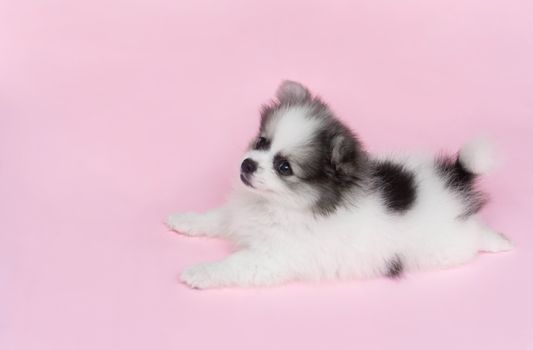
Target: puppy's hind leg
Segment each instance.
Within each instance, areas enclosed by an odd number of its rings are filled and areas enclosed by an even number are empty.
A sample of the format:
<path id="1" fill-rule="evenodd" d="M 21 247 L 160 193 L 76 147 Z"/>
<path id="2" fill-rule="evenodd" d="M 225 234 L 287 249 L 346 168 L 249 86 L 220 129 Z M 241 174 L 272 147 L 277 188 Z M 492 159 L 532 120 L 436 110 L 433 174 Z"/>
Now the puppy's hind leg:
<path id="1" fill-rule="evenodd" d="M 493 253 L 512 250 L 513 244 L 507 237 L 500 233 L 486 226 L 480 226 L 479 237 L 479 250 L 486 252 L 493 252 Z"/>
<path id="2" fill-rule="evenodd" d="M 228 216 L 227 211 L 223 206 L 203 213 L 188 212 L 171 214 L 166 221 L 167 226 L 171 229 L 180 233 L 191 236 L 208 236 L 212 237 L 226 235 Z"/>

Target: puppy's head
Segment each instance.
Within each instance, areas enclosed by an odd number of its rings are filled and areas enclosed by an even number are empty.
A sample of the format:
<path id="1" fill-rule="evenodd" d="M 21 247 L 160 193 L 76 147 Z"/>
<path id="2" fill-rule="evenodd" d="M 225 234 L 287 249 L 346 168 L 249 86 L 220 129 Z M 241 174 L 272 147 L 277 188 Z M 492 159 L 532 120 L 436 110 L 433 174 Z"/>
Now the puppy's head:
<path id="1" fill-rule="evenodd" d="M 347 197 L 359 183 L 366 160 L 366 156 L 354 134 L 336 118 L 326 104 L 317 97 L 312 96 L 307 88 L 296 82 L 284 81 L 278 89 L 276 99 L 262 108 L 260 128 L 258 134 L 253 140 L 241 164 L 241 181 L 249 190 L 268 199 L 290 207 L 307 208 L 318 214 L 326 215 L 334 211 Z"/>

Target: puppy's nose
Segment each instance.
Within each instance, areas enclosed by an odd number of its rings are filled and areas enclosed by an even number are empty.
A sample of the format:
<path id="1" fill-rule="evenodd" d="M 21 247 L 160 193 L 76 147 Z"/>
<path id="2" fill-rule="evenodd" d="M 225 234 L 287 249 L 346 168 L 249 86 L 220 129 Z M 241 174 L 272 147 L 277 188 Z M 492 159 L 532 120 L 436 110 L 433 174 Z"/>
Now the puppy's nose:
<path id="1" fill-rule="evenodd" d="M 246 174 L 250 174 L 256 171 L 257 169 L 257 162 L 249 158 L 248 158 L 244 160 L 241 165 L 241 172 Z"/>

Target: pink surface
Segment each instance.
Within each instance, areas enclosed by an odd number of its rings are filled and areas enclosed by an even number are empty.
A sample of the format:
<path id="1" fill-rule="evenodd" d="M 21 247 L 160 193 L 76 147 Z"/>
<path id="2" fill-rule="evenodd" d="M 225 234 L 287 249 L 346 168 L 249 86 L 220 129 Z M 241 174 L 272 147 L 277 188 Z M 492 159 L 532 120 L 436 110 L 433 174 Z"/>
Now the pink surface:
<path id="1" fill-rule="evenodd" d="M 0 350 L 166 349 L 533 349 L 533 236 L 532 227 L 533 169 L 530 154 L 533 149 L 533 8 L 532 1 L 477 0 L 395 1 L 391 0 L 270 2 L 144 0 L 82 1 L 0 1 Z M 193 291 L 178 282 L 177 276 L 185 266 L 226 255 L 228 247 L 218 241 L 184 238 L 168 232 L 161 222 L 170 212 L 190 209 L 202 210 L 219 204 L 228 192 L 241 152 L 258 125 L 258 105 L 270 97 L 283 77 L 300 80 L 322 95 L 373 151 L 408 149 L 456 149 L 463 141 L 480 134 L 491 134 L 506 162 L 483 182 L 494 200 L 482 213 L 487 222 L 516 240 L 517 250 L 505 254 L 481 256 L 469 265 L 451 270 L 412 274 L 400 282 L 382 280 L 314 285 L 294 284 L 273 289 Z"/>

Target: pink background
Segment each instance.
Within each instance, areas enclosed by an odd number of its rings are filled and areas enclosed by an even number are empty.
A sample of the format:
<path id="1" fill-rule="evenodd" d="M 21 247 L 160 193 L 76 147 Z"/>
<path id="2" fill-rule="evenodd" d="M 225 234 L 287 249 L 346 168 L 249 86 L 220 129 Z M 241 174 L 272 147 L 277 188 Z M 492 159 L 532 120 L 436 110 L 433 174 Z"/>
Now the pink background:
<path id="1" fill-rule="evenodd" d="M 533 233 L 531 229 L 533 189 L 531 156 L 533 141 L 533 3 L 528 0 L 454 0 L 262 1 L 99 0 L 95 1 L 0 0 L 0 350 L 169 349 L 533 349 Z M 258 106 L 272 95 L 282 78 L 298 79 L 323 96 L 373 151 L 421 149 L 457 149 L 462 142 L 480 134 L 492 135 L 505 162 L 482 183 L 494 199 L 482 214 L 486 221 L 515 240 L 518 248 L 509 254 L 483 255 L 470 264 L 456 269 L 413 274 L 398 282 L 385 280 L 317 285 L 294 284 L 273 289 L 193 291 L 178 282 L 177 276 L 185 266 L 226 255 L 228 247 L 219 241 L 185 238 L 168 232 L 161 222 L 172 211 L 207 209 L 221 203 L 237 173 L 236 163 L 258 124 Z"/>

